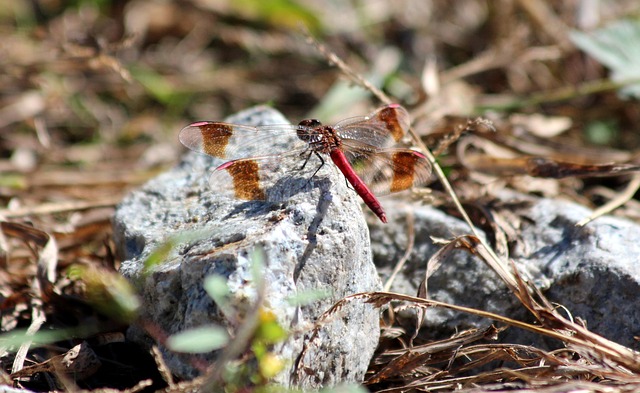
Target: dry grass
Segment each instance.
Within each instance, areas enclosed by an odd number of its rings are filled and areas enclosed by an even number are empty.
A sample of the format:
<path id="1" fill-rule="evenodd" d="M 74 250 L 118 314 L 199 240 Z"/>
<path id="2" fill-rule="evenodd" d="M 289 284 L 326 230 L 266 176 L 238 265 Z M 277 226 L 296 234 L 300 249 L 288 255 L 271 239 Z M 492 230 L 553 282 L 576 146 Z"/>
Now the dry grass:
<path id="1" fill-rule="evenodd" d="M 118 260 L 111 239 L 110 217 L 116 204 L 126 193 L 175 163 L 181 151 L 176 132 L 194 119 L 218 119 L 254 104 L 269 102 L 295 121 L 313 112 L 327 122 L 366 111 L 391 97 L 412 110 L 415 145 L 434 147 L 453 187 L 465 201 L 484 193 L 478 176 L 489 177 L 507 187 L 554 197 L 561 193 L 583 204 L 638 221 L 640 209 L 633 196 L 640 185 L 636 153 L 640 144 L 638 106 L 619 98 L 603 67 L 576 49 L 568 38 L 569 29 L 589 29 L 640 12 L 636 1 L 612 1 L 597 11 L 591 2 L 557 2 L 517 0 L 446 2 L 338 2 L 327 7 L 313 1 L 287 2 L 277 13 L 259 6 L 239 8 L 226 1 L 145 2 L 141 1 L 62 2 L 56 1 L 13 2 L 0 10 L 0 221 L 0 298 L 2 331 L 65 329 L 62 337 L 41 348 L 26 344 L 16 353 L 0 352 L 2 382 L 37 389 L 142 389 L 151 379 L 154 389 L 166 386 L 166 369 L 118 334 L 127 326 L 126 310 L 93 301 L 91 291 L 117 285 Z M 364 383 L 372 392 L 524 389 L 539 392 L 574 391 L 632 391 L 640 388 L 639 354 L 594 334 L 559 314 L 534 287 L 522 281 L 512 267 L 472 236 L 454 240 L 442 249 L 463 248 L 477 255 L 495 270 L 538 323 L 532 326 L 500 316 L 400 294 L 381 293 L 361 294 L 345 300 L 389 304 L 379 349 Z M 486 331 L 465 331 L 442 341 L 422 342 L 394 321 L 392 309 L 442 307 L 484 316 L 497 322 Z M 550 352 L 522 345 L 496 344 L 492 341 L 507 326 L 529 330 L 565 343 L 565 349 Z M 71 368 L 58 360 L 73 347 L 92 360 L 82 343 L 68 337 L 85 337 L 104 364 L 96 373 L 90 360 L 77 361 Z M 298 26 L 302 20 L 327 51 L 309 44 Z M 494 130 L 469 118 L 490 116 Z M 71 265 L 82 268 L 80 277 L 66 275 Z M 170 382 L 171 390 L 184 390 L 188 387 Z M 349 88 L 350 84 L 364 84 L 365 89 Z M 327 312 L 327 319 L 344 303 Z M 429 264 L 437 267 L 439 254 Z"/>

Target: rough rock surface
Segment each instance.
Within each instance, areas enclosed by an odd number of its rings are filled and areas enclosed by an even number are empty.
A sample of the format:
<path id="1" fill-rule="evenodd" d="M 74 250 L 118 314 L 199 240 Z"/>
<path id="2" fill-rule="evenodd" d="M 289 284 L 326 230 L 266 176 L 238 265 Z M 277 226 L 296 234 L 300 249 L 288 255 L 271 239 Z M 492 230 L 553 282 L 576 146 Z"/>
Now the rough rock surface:
<path id="1" fill-rule="evenodd" d="M 121 273 L 137 284 L 145 302 L 143 317 L 157 324 L 169 334 L 211 323 L 227 326 L 232 331 L 238 327 L 235 323 L 250 309 L 257 296 L 251 272 L 251 254 L 256 247 L 262 247 L 266 254 L 266 267 L 263 272 L 266 288 L 263 307 L 275 313 L 281 325 L 300 334 L 294 334 L 275 351 L 289 366 L 275 380 L 279 383 L 307 388 L 362 380 L 379 338 L 378 310 L 359 302 L 351 302 L 340 315 L 322 328 L 301 359 L 305 369 L 295 369 L 312 323 L 337 300 L 354 293 L 380 289 L 380 282 L 371 257 L 368 230 L 355 192 L 347 189 L 344 180 L 331 165 L 326 165 L 310 180 L 318 165 L 309 165 L 292 184 L 283 185 L 289 193 L 292 187 L 303 189 L 286 202 L 278 203 L 233 200 L 224 196 L 208 183 L 209 172 L 223 161 L 190 151 L 180 164 L 130 194 L 119 206 L 114 218 L 114 235 L 123 260 Z M 237 316 L 225 316 L 202 288 L 203 278 L 213 273 L 226 277 Z M 266 107 L 256 107 L 240 113 L 227 120 L 234 123 L 254 125 L 289 123 L 279 112 Z M 151 253 L 171 239 L 177 242 L 165 261 L 146 277 L 142 275 L 143 263 Z M 162 347 L 163 355 L 172 371 L 183 377 L 193 377 L 198 373 L 187 358 L 176 355 Z M 328 291 L 330 296 L 306 305 L 293 305 L 286 301 L 295 295 L 314 290 Z M 133 329 L 130 336 L 140 340 L 146 339 L 140 330 Z M 205 356 L 207 360 L 215 359 L 216 353 Z M 273 144 L 288 143 L 284 140 L 274 140 Z M 281 171 L 296 170 L 282 167 Z"/>
<path id="2" fill-rule="evenodd" d="M 505 204 L 503 210 L 496 212 L 510 218 L 506 221 L 515 227 L 518 236 L 510 251 L 510 256 L 515 262 L 519 271 L 529 275 L 550 300 L 566 307 L 574 318 L 579 317 L 586 321 L 589 329 L 621 344 L 637 349 L 638 345 L 634 337 L 640 335 L 640 309 L 635 301 L 640 291 L 640 226 L 630 221 L 610 216 L 601 217 L 581 229 L 574 224 L 592 213 L 588 208 L 567 201 L 536 198 L 519 194 L 503 192 L 500 197 Z M 451 238 L 471 232 L 463 222 L 429 206 L 409 207 L 398 202 L 384 201 L 390 222 L 386 226 L 370 221 L 371 239 L 375 262 L 384 281 L 406 248 L 407 238 L 406 216 L 410 210 L 415 217 L 415 245 L 406 267 L 392 286 L 393 291 L 415 295 L 429 258 L 439 247 L 433 245 L 429 237 Z M 455 251 L 428 281 L 430 298 L 489 311 L 508 316 L 531 321 L 524 309 L 501 281 L 481 260 L 462 251 Z M 491 322 L 448 310 L 429 309 L 425 319 L 429 334 L 446 335 L 462 328 L 487 325 Z M 539 342 L 540 338 L 517 329 L 509 329 L 503 340 L 557 348 L 558 342 Z"/>

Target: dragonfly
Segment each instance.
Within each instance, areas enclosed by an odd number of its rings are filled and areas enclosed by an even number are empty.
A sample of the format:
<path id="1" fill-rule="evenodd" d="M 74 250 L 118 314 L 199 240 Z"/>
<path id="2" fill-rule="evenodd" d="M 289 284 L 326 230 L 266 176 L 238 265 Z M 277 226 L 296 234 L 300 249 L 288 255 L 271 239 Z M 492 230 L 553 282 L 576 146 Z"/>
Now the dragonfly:
<path id="1" fill-rule="evenodd" d="M 253 126 L 211 121 L 202 121 L 190 124 L 181 130 L 179 137 L 182 144 L 191 150 L 227 161 L 214 170 L 209 181 L 214 190 L 231 191 L 231 195 L 242 200 L 270 200 L 270 190 L 277 184 L 286 184 L 296 173 L 295 169 L 282 172 L 282 168 L 304 168 L 315 155 L 320 162 L 312 177 L 316 175 L 328 158 L 342 173 L 353 189 L 384 224 L 387 220 L 386 213 L 376 196 L 397 192 L 427 183 L 430 179 L 432 167 L 425 155 L 411 148 L 393 147 L 403 138 L 410 126 L 410 118 L 406 109 L 397 104 L 390 104 L 379 108 L 369 115 L 349 118 L 332 125 L 324 125 L 316 119 L 304 119 L 297 125 L 288 124 Z"/>

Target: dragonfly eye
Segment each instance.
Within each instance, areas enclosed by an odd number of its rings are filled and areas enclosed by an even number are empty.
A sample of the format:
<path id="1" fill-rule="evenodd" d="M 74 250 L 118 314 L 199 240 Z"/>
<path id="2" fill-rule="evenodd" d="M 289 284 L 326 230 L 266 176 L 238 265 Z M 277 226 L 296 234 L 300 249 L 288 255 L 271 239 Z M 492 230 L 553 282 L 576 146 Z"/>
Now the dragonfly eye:
<path id="1" fill-rule="evenodd" d="M 319 120 L 315 119 L 304 119 L 306 120 L 302 120 L 299 124 L 299 126 L 313 128 L 321 126 L 322 124 Z"/>

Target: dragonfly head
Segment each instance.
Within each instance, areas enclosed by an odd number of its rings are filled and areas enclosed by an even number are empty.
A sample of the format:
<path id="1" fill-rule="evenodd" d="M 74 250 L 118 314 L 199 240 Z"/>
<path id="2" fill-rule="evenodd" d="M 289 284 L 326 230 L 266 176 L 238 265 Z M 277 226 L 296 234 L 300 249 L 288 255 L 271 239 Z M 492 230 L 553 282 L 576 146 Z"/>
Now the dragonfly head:
<path id="1" fill-rule="evenodd" d="M 306 142 L 312 142 L 312 139 L 317 138 L 313 132 L 312 134 L 313 129 L 320 127 L 323 124 L 319 120 L 315 119 L 305 119 L 298 124 L 297 135 L 299 138 Z"/>

